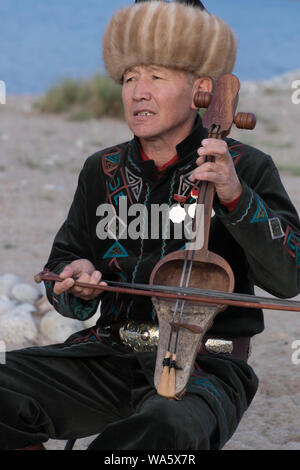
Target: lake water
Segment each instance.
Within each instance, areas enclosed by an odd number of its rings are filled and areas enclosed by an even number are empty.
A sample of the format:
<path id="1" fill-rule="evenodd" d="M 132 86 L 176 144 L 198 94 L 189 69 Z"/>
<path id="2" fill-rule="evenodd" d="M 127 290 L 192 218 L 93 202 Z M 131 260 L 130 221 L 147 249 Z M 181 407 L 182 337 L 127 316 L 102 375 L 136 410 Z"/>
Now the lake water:
<path id="1" fill-rule="evenodd" d="M 0 0 L 0 79 L 6 82 L 7 94 L 42 93 L 52 84 L 65 77 L 88 77 L 95 73 L 103 71 L 101 47 L 101 37 L 106 26 L 114 11 L 120 7 L 130 5 L 134 1 L 122 0 Z M 241 80 L 267 79 L 300 67 L 300 0 L 202 0 L 209 10 L 224 19 L 233 27 L 239 40 L 239 53 L 235 72 Z"/>

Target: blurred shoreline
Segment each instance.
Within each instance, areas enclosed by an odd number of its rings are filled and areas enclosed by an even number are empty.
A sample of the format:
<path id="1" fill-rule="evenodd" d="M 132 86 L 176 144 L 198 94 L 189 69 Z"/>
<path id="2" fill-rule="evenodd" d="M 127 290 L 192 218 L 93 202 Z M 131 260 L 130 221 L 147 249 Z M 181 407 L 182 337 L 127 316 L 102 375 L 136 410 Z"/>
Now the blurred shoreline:
<path id="1" fill-rule="evenodd" d="M 300 67 L 299 67 L 278 75 L 278 74 L 272 77 L 267 79 L 249 80 L 240 80 L 242 88 L 246 89 L 250 91 L 255 88 L 266 88 L 273 87 L 277 89 L 286 89 L 288 84 L 295 80 L 300 80 Z M 29 92 L 23 93 L 8 93 L 8 96 L 19 97 L 40 97 L 44 96 L 47 91 L 47 89 L 42 93 L 33 93 Z M 59 81 L 53 82 L 51 86 L 55 85 L 61 81 L 70 79 L 71 80 L 84 82 L 89 80 L 93 76 L 78 79 L 67 77 Z M 96 73 L 101 76 L 106 76 L 105 71 Z M 233 72 L 233 74 L 238 75 L 237 73 Z"/>

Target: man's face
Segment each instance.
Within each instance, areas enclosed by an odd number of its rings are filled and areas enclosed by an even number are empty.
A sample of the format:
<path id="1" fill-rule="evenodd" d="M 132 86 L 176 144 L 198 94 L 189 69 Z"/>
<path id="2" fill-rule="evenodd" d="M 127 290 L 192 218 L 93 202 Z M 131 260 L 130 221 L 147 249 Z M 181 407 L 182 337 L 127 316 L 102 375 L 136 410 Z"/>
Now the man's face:
<path id="1" fill-rule="evenodd" d="M 184 72 L 156 66 L 136 66 L 126 72 L 124 75 L 122 96 L 127 123 L 134 134 L 141 139 L 174 138 L 178 137 L 178 143 L 188 135 L 189 131 L 184 135 L 185 130 L 195 118 L 195 110 L 191 108 L 193 86 L 188 80 Z"/>

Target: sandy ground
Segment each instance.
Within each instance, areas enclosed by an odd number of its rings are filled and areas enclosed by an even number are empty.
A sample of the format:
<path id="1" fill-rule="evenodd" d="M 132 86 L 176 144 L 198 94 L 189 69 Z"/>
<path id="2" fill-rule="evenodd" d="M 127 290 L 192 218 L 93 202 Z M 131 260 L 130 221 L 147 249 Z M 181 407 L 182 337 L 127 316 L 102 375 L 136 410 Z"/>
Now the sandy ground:
<path id="1" fill-rule="evenodd" d="M 79 172 L 86 158 L 99 149 L 131 138 L 130 134 L 123 122 L 112 120 L 72 122 L 63 117 L 37 114 L 31 107 L 35 97 L 8 97 L 6 105 L 0 105 L 0 275 L 11 272 L 21 276 L 23 280 L 33 283 L 33 275 L 40 271 L 48 257 L 55 234 L 65 218 L 73 196 Z M 226 446 L 227 450 L 247 449 L 300 450 L 300 366 L 292 363 L 292 354 L 296 352 L 292 347 L 293 342 L 300 339 L 300 316 L 296 313 L 265 311 L 266 331 L 253 339 L 253 351 L 250 361 L 260 380 L 259 391 L 234 436 Z M 278 165 L 300 165 L 300 143 L 299 122 L 300 106 L 292 105 L 290 86 L 283 90 L 257 90 L 255 86 L 248 85 L 247 93 L 242 94 L 239 111 L 256 111 L 259 122 L 255 132 L 243 131 L 233 131 L 232 136 L 254 145 L 272 155 Z M 282 180 L 296 207 L 300 210 L 300 177 L 282 171 Z M 47 449 L 62 449 L 65 443 L 49 440 Z M 84 449 L 90 439 L 77 441 L 76 449 Z"/>

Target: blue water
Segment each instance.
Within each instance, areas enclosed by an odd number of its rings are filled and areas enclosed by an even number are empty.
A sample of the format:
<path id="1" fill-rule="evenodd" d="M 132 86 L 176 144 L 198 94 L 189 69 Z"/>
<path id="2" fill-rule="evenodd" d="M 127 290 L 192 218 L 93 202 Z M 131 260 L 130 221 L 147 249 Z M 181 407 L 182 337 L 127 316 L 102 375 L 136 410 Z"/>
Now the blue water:
<path id="1" fill-rule="evenodd" d="M 101 38 L 106 25 L 114 11 L 120 7 L 130 5 L 134 0 L 0 0 L 0 79 L 6 82 L 7 92 L 16 94 L 44 92 L 50 85 L 65 77 L 77 77 L 83 78 L 104 70 L 101 49 Z M 300 67 L 300 0 L 202 0 L 208 9 L 224 19 L 233 27 L 239 40 L 239 53 L 235 72 L 241 80 L 266 79 Z"/>

